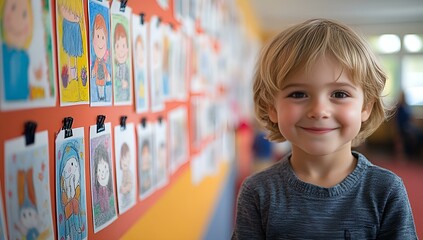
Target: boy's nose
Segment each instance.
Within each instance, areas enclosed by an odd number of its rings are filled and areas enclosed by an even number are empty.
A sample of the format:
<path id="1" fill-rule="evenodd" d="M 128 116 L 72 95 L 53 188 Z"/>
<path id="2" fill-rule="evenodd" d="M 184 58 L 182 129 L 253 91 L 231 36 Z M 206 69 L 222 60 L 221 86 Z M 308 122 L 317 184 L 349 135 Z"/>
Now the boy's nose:
<path id="1" fill-rule="evenodd" d="M 307 113 L 307 117 L 310 118 L 314 119 L 329 118 L 330 116 L 330 108 L 329 104 L 325 101 L 321 99 L 316 99 L 312 100 L 309 106 L 308 112 Z"/>

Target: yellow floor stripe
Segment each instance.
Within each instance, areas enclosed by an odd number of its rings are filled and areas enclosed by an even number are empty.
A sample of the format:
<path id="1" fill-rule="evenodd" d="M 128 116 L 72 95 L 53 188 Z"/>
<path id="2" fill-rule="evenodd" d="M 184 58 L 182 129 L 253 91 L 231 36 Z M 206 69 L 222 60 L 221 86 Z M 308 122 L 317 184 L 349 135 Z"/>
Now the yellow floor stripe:
<path id="1" fill-rule="evenodd" d="M 203 234 L 207 227 L 225 180 L 228 173 L 229 167 L 229 163 L 221 163 L 219 167 L 217 175 L 205 177 L 199 185 L 193 185 L 191 181 L 191 169 L 187 168 L 180 176 L 155 204 L 125 233 L 121 239 L 150 239 L 154 240 L 181 239 L 185 240 L 194 239 L 192 240 L 201 239 Z"/>

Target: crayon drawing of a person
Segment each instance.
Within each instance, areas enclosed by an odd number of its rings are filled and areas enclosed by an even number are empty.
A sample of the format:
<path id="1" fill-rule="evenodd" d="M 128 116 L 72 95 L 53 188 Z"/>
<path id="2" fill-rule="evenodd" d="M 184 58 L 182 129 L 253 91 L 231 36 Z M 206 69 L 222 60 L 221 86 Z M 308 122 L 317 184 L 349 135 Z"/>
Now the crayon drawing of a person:
<path id="1" fill-rule="evenodd" d="M 68 59 L 68 65 L 62 69 L 62 81 L 67 83 L 63 85 L 66 87 L 69 81 L 74 80 L 78 80 L 78 70 L 77 59 L 82 56 L 84 52 L 83 48 L 83 44 L 81 28 L 81 22 L 83 22 L 83 5 L 78 1 L 61 0 L 57 0 L 58 11 L 63 19 L 62 20 L 62 45 L 63 49 L 67 55 Z M 84 79 L 82 78 L 83 85 L 85 86 Z"/>
<path id="2" fill-rule="evenodd" d="M 124 27 L 121 23 L 118 23 L 115 28 L 114 37 L 114 46 L 115 50 L 114 52 L 116 67 L 115 76 L 116 96 L 118 101 L 128 101 L 130 97 L 130 79 L 129 62 L 127 61 L 129 56 L 129 46 L 127 33 Z"/>
<path id="3" fill-rule="evenodd" d="M 171 45 L 169 37 L 170 36 L 164 35 L 163 40 L 163 49 L 162 53 L 163 55 L 162 62 L 163 60 L 162 67 L 162 92 L 164 96 L 168 96 L 169 94 L 169 90 L 170 66 L 170 57 Z"/>
<path id="4" fill-rule="evenodd" d="M 60 179 L 60 193 L 59 191 L 64 216 L 65 226 L 65 239 L 81 239 L 85 227 L 81 220 L 81 210 L 80 208 L 81 192 L 80 182 L 81 178 L 80 174 L 81 172 L 79 152 L 76 145 L 71 142 L 70 141 L 64 149 L 61 160 L 60 171 L 61 174 Z"/>
<path id="5" fill-rule="evenodd" d="M 95 83 L 97 87 L 98 101 L 106 101 L 106 82 L 111 82 L 110 74 L 107 67 L 108 57 L 108 36 L 109 36 L 105 20 L 101 14 L 97 14 L 94 20 L 93 31 L 93 36 L 92 43 L 95 55 L 95 61 L 92 68 L 92 77 L 96 79 Z"/>
<path id="6" fill-rule="evenodd" d="M 152 106 L 156 107 L 161 105 L 163 103 L 162 100 L 163 95 L 162 86 L 163 81 L 162 80 L 162 61 L 163 52 L 162 45 L 159 40 L 156 40 L 153 45 L 152 54 L 152 78 L 153 86 L 152 95 L 152 100 L 154 100 Z"/>
<path id="7" fill-rule="evenodd" d="M 120 167 L 122 171 L 122 178 L 120 186 L 119 191 L 122 197 L 122 204 L 119 205 L 126 207 L 131 203 L 131 193 L 133 186 L 133 178 L 131 170 L 131 156 L 129 147 L 127 143 L 123 143 L 121 147 L 120 162 Z"/>
<path id="8" fill-rule="evenodd" d="M 149 140 L 145 139 L 142 143 L 141 148 L 141 156 L 140 158 L 141 162 L 140 166 L 141 164 L 140 179 L 141 177 L 140 190 L 141 194 L 143 195 L 151 189 L 153 185 L 152 166 L 152 154 Z"/>
<path id="9" fill-rule="evenodd" d="M 37 205 L 36 195 L 34 185 L 33 173 L 33 169 L 31 168 L 28 170 L 19 170 L 17 173 L 17 191 L 18 195 L 19 217 L 19 223 L 14 225 L 14 227 L 21 235 L 21 239 L 32 240 L 39 239 L 40 235 L 43 231 L 40 217 L 38 212 Z"/>
<path id="10" fill-rule="evenodd" d="M 3 6 L 1 26 L 2 42 L 2 51 L 3 57 L 2 62 L 4 74 L 4 79 L 5 101 L 27 100 L 30 96 L 29 71 L 30 67 L 30 59 L 27 51 L 32 40 L 33 30 L 33 17 L 31 1 L 29 0 L 6 0 Z"/>
<path id="11" fill-rule="evenodd" d="M 138 106 L 143 107 L 145 107 L 146 103 L 146 80 L 144 76 L 145 66 L 146 64 L 144 59 L 144 55 L 146 54 L 144 45 L 144 41 L 140 35 L 139 34 L 136 38 L 134 56 L 135 54 L 136 74 L 135 72 L 136 79 L 138 83 L 138 96 L 137 103 L 138 101 Z"/>
<path id="12" fill-rule="evenodd" d="M 101 221 L 105 222 L 105 221 L 109 220 L 111 211 L 110 207 L 111 203 L 110 199 L 113 194 L 112 175 L 112 171 L 110 159 L 107 149 L 104 145 L 99 145 L 95 150 L 94 156 L 95 176 L 95 189 L 97 193 L 97 200 L 95 204 L 95 208 L 98 212 L 94 215 L 98 215 L 97 216 L 96 220 L 98 224 L 102 224 Z"/>

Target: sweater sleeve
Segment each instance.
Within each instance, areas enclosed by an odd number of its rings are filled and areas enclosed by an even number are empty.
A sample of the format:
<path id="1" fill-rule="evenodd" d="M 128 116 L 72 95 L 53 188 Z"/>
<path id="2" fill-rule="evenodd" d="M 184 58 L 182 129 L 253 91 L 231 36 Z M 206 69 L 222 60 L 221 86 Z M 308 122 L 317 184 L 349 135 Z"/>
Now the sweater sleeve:
<path id="1" fill-rule="evenodd" d="M 380 230 L 378 234 L 378 239 L 418 239 L 417 236 L 415 227 L 411 207 L 408 198 L 407 192 L 402 180 L 398 179 L 398 181 L 392 186 L 391 191 L 387 200 L 382 217 L 381 223 Z"/>
<path id="2" fill-rule="evenodd" d="M 265 234 L 263 230 L 260 211 L 258 198 L 255 191 L 251 190 L 248 185 L 248 181 L 245 181 L 242 186 L 238 197 L 236 215 L 236 219 L 233 233 L 232 240 L 243 239 L 265 239 Z"/>

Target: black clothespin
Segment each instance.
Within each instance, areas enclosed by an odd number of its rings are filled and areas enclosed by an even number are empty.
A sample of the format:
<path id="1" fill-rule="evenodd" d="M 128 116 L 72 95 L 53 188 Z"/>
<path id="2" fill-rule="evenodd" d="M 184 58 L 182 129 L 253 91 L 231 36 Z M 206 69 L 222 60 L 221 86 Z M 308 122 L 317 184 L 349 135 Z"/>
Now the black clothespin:
<path id="1" fill-rule="evenodd" d="M 140 16 L 140 21 L 141 25 L 144 25 L 145 19 L 145 13 L 141 13 Z"/>
<path id="2" fill-rule="evenodd" d="M 169 24 L 171 29 L 174 30 L 174 26 L 173 23 L 171 23 Z"/>
<path id="3" fill-rule="evenodd" d="M 162 116 L 159 116 L 158 119 L 159 124 L 162 124 L 162 120 L 163 120 Z"/>
<path id="4" fill-rule="evenodd" d="M 33 144 L 35 141 L 35 133 L 36 131 L 37 123 L 33 121 L 28 121 L 26 122 L 25 123 L 24 130 L 25 140 L 26 146 Z"/>
<path id="5" fill-rule="evenodd" d="M 102 115 L 98 115 L 97 118 L 97 133 L 99 133 L 105 130 L 105 124 L 104 124 L 106 116 Z"/>
<path id="6" fill-rule="evenodd" d="M 72 137 L 73 135 L 72 129 L 73 119 L 72 117 L 66 117 L 63 119 L 63 123 L 62 130 L 65 130 L 65 134 L 64 138 Z"/>
<path id="7" fill-rule="evenodd" d="M 161 23 L 161 21 L 162 21 L 160 17 L 158 17 L 157 24 L 156 28 L 157 27 L 159 27 Z"/>
<path id="8" fill-rule="evenodd" d="M 141 119 L 141 124 L 144 129 L 146 126 L 146 118 L 145 117 Z"/>
<path id="9" fill-rule="evenodd" d="M 120 118 L 120 122 L 121 130 L 126 130 L 126 124 L 127 116 L 121 116 Z"/>
<path id="10" fill-rule="evenodd" d="M 125 10 L 128 0 L 121 0 L 120 3 L 120 10 L 121 12 L 125 12 Z"/>

